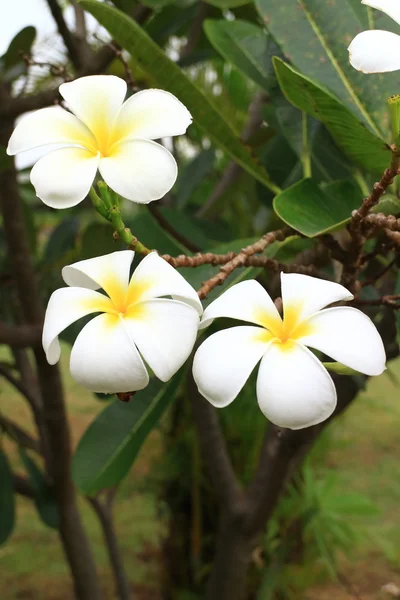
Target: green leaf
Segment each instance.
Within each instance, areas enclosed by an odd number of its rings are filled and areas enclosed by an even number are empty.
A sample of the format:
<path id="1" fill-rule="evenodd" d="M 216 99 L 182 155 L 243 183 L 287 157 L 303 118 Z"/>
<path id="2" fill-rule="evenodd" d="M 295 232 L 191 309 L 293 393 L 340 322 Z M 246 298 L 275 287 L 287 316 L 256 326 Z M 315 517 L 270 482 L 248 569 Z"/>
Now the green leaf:
<path id="1" fill-rule="evenodd" d="M 120 241 L 113 240 L 113 229 L 111 224 L 94 222 L 88 225 L 82 236 L 80 258 L 81 260 L 95 257 L 104 254 L 126 249 L 126 246 Z"/>
<path id="2" fill-rule="evenodd" d="M 362 199 L 361 191 L 353 184 L 349 182 L 336 182 L 322 189 L 311 179 L 304 179 L 285 190 L 274 199 L 274 208 L 279 217 L 292 227 L 307 237 L 314 237 L 341 227 L 349 221 L 352 210 L 360 206 Z"/>
<path id="3" fill-rule="evenodd" d="M 167 254 L 174 255 L 188 252 L 185 246 L 176 240 L 171 234 L 164 230 L 149 211 L 146 209 L 131 219 L 129 218 L 125 220 L 126 225 L 130 228 L 133 234 L 146 246 L 151 249 L 156 248 L 160 254 Z"/>
<path id="4" fill-rule="evenodd" d="M 177 208 L 183 208 L 189 201 L 196 189 L 213 169 L 215 160 L 215 154 L 214 149 L 209 149 L 201 152 L 183 169 L 180 170 L 180 172 L 177 183 L 178 191 L 176 202 Z"/>
<path id="5" fill-rule="evenodd" d="M 167 384 L 153 379 L 147 388 L 136 393 L 129 403 L 125 403 L 119 400 L 106 407 L 87 429 L 79 443 L 72 462 L 72 472 L 74 481 L 80 490 L 86 495 L 91 496 L 105 488 L 117 485 L 128 472 L 132 465 L 144 441 L 174 398 L 176 394 L 182 375 L 181 370 Z"/>
<path id="6" fill-rule="evenodd" d="M 275 71 L 281 88 L 288 101 L 296 107 L 324 124 L 338 145 L 349 158 L 357 165 L 372 172 L 381 173 L 389 165 L 391 156 L 389 148 L 384 141 L 369 131 L 361 121 L 356 117 L 334 96 L 315 82 L 301 74 L 292 67 L 275 57 L 274 62 Z"/>
<path id="7" fill-rule="evenodd" d="M 347 48 L 352 39 L 366 27 L 353 8 L 354 2 L 347 0 L 331 0 L 322 2 L 321 0 L 256 0 L 256 6 L 268 30 L 286 56 L 290 57 L 290 61 L 303 75 L 319 82 L 328 88 L 360 119 L 377 135 L 389 132 L 388 114 L 385 104 L 386 99 L 398 91 L 398 74 L 393 73 L 366 75 L 356 70 L 350 65 Z"/>
<path id="8" fill-rule="evenodd" d="M 324 367 L 329 371 L 333 372 L 340 375 L 344 375 L 348 376 L 359 375 L 360 373 L 338 362 L 323 362 Z"/>
<path id="9" fill-rule="evenodd" d="M 29 54 L 36 36 L 36 29 L 32 26 L 27 26 L 17 33 L 10 43 L 6 52 L 1 58 L 5 70 L 7 70 L 15 66 L 19 63 L 23 63 L 22 54 Z"/>
<path id="10" fill-rule="evenodd" d="M 79 219 L 76 217 L 67 217 L 59 223 L 52 232 L 48 240 L 44 250 L 44 260 L 48 263 L 54 263 L 60 260 L 75 247 L 77 237 L 79 230 Z"/>
<path id="11" fill-rule="evenodd" d="M 23 447 L 19 447 L 20 456 L 27 472 L 35 494 L 34 501 L 39 515 L 44 524 L 53 529 L 58 529 L 59 525 L 59 514 L 53 488 L 47 481 L 45 477 L 34 461 L 29 456 Z"/>
<path id="12" fill-rule="evenodd" d="M 13 530 L 15 522 L 15 506 L 14 487 L 12 473 L 5 454 L 0 449 L 0 545 L 6 542 Z"/>
<path id="13" fill-rule="evenodd" d="M 211 43 L 224 58 L 256 83 L 267 91 L 269 91 L 268 75 L 269 75 L 268 63 L 268 37 L 263 29 L 253 24 L 239 19 L 232 21 L 207 19 L 204 24 L 205 31 Z"/>
<path id="14" fill-rule="evenodd" d="M 206 248 L 210 244 L 210 240 L 199 226 L 197 220 L 181 211 L 171 207 L 160 207 L 159 211 L 177 233 L 180 233 L 185 239 L 189 240 L 200 249 Z"/>
<path id="15" fill-rule="evenodd" d="M 276 192 L 280 190 L 270 179 L 266 171 L 252 155 L 249 149 L 242 143 L 224 117 L 211 102 L 209 98 L 188 78 L 179 66 L 174 63 L 135 21 L 111 6 L 91 0 L 82 0 L 80 5 L 93 15 L 127 51 L 131 53 L 152 79 L 156 85 L 173 93 L 188 107 L 196 124 L 205 132 L 212 142 L 224 151 L 247 171 L 267 187 Z"/>

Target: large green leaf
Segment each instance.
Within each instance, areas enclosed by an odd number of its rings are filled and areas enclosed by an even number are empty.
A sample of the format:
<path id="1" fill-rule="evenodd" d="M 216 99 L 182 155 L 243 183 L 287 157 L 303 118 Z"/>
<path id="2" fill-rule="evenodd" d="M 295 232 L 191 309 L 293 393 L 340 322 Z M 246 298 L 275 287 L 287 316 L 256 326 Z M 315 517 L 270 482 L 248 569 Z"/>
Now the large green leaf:
<path id="1" fill-rule="evenodd" d="M 15 519 L 14 487 L 12 473 L 5 455 L 0 449 L 0 545 L 6 541 L 12 532 L 14 525 Z"/>
<path id="2" fill-rule="evenodd" d="M 233 21 L 223 20 L 215 20 L 207 19 L 204 25 L 205 31 L 211 43 L 222 56 L 268 92 L 269 91 L 268 76 L 268 38 L 265 32 L 258 26 L 248 22 L 238 19 Z"/>
<path id="3" fill-rule="evenodd" d="M 252 0 L 206 0 L 207 3 L 221 9 L 225 9 L 238 7 L 249 3 Z"/>
<path id="4" fill-rule="evenodd" d="M 290 61 L 305 75 L 325 85 L 354 113 L 377 134 L 382 132 L 386 135 L 389 129 L 388 117 L 385 99 L 398 92 L 398 77 L 396 73 L 383 75 L 379 74 L 366 76 L 352 68 L 349 62 L 347 47 L 351 41 L 366 26 L 359 19 L 350 0 L 256 0 L 256 5 L 269 31 Z"/>
<path id="5" fill-rule="evenodd" d="M 119 400 L 106 407 L 87 429 L 80 442 L 73 458 L 72 467 L 73 479 L 80 490 L 86 495 L 91 496 L 105 488 L 117 485 L 130 469 L 144 441 L 175 396 L 182 375 L 181 371 L 166 384 L 154 379 L 145 389 L 136 393 L 129 403 L 125 403 Z"/>
<path id="6" fill-rule="evenodd" d="M 329 232 L 342 226 L 349 221 L 352 211 L 360 206 L 362 199 L 361 191 L 352 182 L 336 182 L 323 190 L 311 179 L 304 179 L 277 195 L 274 201 L 274 209 L 280 218 L 299 232 L 308 237 L 312 237 Z"/>
<path id="7" fill-rule="evenodd" d="M 16 78 L 26 71 L 26 64 L 21 55 L 28 55 L 30 51 L 36 36 L 36 29 L 32 26 L 27 26 L 17 33 L 11 42 L 5 54 L 0 57 L 0 71 L 3 71 L 2 76 L 6 81 L 10 81 Z"/>
<path id="8" fill-rule="evenodd" d="M 56 529 L 59 527 L 59 514 L 53 486 L 50 485 L 42 472 L 36 464 L 30 457 L 23 447 L 19 448 L 21 458 L 29 477 L 34 493 L 34 501 L 39 515 L 42 520 L 48 527 Z"/>
<path id="9" fill-rule="evenodd" d="M 304 76 L 290 66 L 279 59 L 275 57 L 274 62 L 277 77 L 282 90 L 286 97 L 294 106 L 323 123 L 329 131 L 338 145 L 349 158 L 353 160 L 356 165 L 373 172 L 382 173 L 384 169 L 388 167 L 390 160 L 390 150 L 383 140 L 375 135 L 336 98 L 332 94 L 310 79 Z"/>
<path id="10" fill-rule="evenodd" d="M 186 75 L 179 66 L 166 56 L 162 50 L 135 21 L 113 7 L 93 0 L 82 0 L 81 5 L 95 17 L 126 50 L 130 52 L 157 85 L 175 94 L 189 109 L 195 122 L 215 144 L 229 155 L 247 171 L 267 187 L 278 193 L 278 188 L 270 179 L 266 171 L 252 155 L 249 149 L 242 143 L 224 117 L 216 108 L 211 101 Z"/>

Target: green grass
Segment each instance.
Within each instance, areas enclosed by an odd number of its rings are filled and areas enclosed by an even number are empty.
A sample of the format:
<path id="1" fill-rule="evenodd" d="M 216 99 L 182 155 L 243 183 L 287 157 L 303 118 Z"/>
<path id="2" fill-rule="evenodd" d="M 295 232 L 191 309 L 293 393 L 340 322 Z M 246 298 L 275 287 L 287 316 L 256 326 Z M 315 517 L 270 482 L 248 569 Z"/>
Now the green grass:
<path id="1" fill-rule="evenodd" d="M 397 566 L 400 560 L 400 547 L 397 541 L 400 537 L 400 438 L 399 433 L 400 411 L 400 386 L 394 383 L 386 373 L 370 381 L 366 390 L 344 415 L 330 425 L 327 435 L 329 439 L 329 449 L 324 460 L 325 468 L 338 470 L 337 491 L 362 493 L 376 504 L 378 510 L 375 516 L 360 517 L 354 525 L 362 530 L 363 535 L 351 561 L 343 559 L 342 566 L 345 573 L 357 587 L 364 600 L 380 599 L 379 588 L 389 581 L 400 582 Z M 73 597 L 70 579 L 56 532 L 46 527 L 40 522 L 30 501 L 18 497 L 16 526 L 11 538 L 0 550 L 0 599 L 65 600 Z M 135 465 L 118 492 L 115 514 L 115 522 L 128 574 L 138 600 L 158 599 L 157 585 L 159 574 L 159 549 L 162 527 L 153 493 L 146 485 L 146 477 L 160 450 L 159 436 L 155 433 L 147 440 Z M 105 405 L 72 381 L 68 370 L 68 349 L 64 348 L 62 361 L 69 417 L 75 444 L 95 414 Z M 84 522 L 92 544 L 106 600 L 114 599 L 113 584 L 98 522 L 91 507 L 81 497 L 80 505 Z M 0 411 L 33 432 L 34 430 L 29 411 L 22 398 L 7 384 L 0 380 Z M 326 582 L 307 593 L 308 600 L 347 600 L 351 598 L 340 583 Z M 16 470 L 22 471 L 15 445 L 4 437 L 2 442 Z M 390 368 L 400 373 L 400 360 Z"/>

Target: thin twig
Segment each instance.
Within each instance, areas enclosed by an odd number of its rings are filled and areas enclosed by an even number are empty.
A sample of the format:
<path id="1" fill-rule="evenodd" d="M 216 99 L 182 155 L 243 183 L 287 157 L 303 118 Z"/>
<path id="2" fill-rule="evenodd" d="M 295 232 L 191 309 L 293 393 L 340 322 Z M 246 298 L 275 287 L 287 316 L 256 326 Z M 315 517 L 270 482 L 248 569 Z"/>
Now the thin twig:
<path id="1" fill-rule="evenodd" d="M 171 234 L 176 240 L 183 244 L 186 248 L 192 252 L 197 252 L 201 249 L 197 245 L 185 236 L 178 231 L 172 226 L 168 220 L 162 213 L 158 206 L 153 202 L 152 202 L 147 205 L 150 212 L 164 230 Z"/>
<path id="2" fill-rule="evenodd" d="M 74 66 L 78 71 L 82 66 L 82 61 L 79 44 L 74 36 L 68 27 L 64 18 L 62 10 L 56 0 L 46 0 L 57 27 L 59 33 L 64 43 L 71 61 Z"/>
<path id="3" fill-rule="evenodd" d="M 214 276 L 205 282 L 198 291 L 199 298 L 204 299 L 211 291 L 215 287 L 222 284 L 235 269 L 243 266 L 246 264 L 246 260 L 254 254 L 263 252 L 266 248 L 269 245 L 276 241 L 282 241 L 289 235 L 291 230 L 285 226 L 283 229 L 267 233 L 256 242 L 243 249 L 240 253 L 227 263 L 221 267 L 219 272 Z"/>

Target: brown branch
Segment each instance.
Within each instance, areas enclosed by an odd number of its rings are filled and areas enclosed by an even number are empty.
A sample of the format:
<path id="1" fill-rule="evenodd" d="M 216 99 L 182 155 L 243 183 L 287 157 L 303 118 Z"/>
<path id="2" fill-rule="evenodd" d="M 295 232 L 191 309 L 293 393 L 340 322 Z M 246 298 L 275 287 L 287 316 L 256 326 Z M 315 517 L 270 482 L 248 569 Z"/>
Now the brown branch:
<path id="1" fill-rule="evenodd" d="M 4 322 L 0 322 L 0 344 L 6 344 L 13 347 L 23 348 L 36 346 L 41 343 L 42 324 L 36 325 L 11 325 Z"/>
<path id="2" fill-rule="evenodd" d="M 363 282 L 362 281 L 361 287 L 365 287 L 371 285 L 373 285 L 381 278 L 394 266 L 396 262 L 396 258 L 394 258 L 386 265 L 373 276 Z"/>
<path id="3" fill-rule="evenodd" d="M 400 300 L 400 294 L 395 295 L 386 295 L 381 297 L 377 299 L 362 299 L 357 296 L 353 299 L 352 303 L 359 305 L 370 306 L 386 306 L 396 310 L 400 309 L 400 304 L 396 301 Z"/>
<path id="4" fill-rule="evenodd" d="M 246 265 L 246 260 L 254 254 L 263 252 L 266 248 L 269 245 L 276 241 L 282 241 L 290 234 L 290 229 L 286 227 L 283 229 L 267 233 L 255 243 L 250 245 L 245 248 L 230 261 L 220 268 L 220 271 L 210 279 L 205 282 L 198 291 L 199 298 L 203 299 L 207 297 L 211 290 L 215 287 L 222 284 L 235 269 Z"/>
<path id="5" fill-rule="evenodd" d="M 23 383 L 12 374 L 2 365 L 0 365 L 0 376 L 4 377 L 10 384 L 14 387 L 24 396 L 31 406 L 34 412 L 39 411 L 40 402 L 36 395 L 32 390 L 27 388 Z"/>
<path id="6" fill-rule="evenodd" d="M 47 473 L 52 480 L 60 515 L 59 533 L 74 579 L 76 597 L 80 600 L 99 600 L 101 595 L 92 554 L 78 511 L 70 467 L 71 451 L 69 432 L 60 376 L 58 368 L 48 364 L 43 349 L 36 347 L 34 353 L 43 408 L 44 425 L 47 431 L 50 456 L 46 456 L 46 465 Z M 44 312 L 28 239 L 22 203 L 19 192 L 14 164 L 10 159 L 8 168 L 0 170 L 0 205 L 3 218 L 3 225 L 9 257 L 25 322 L 34 325 L 43 320 Z M 0 145 L 6 145 L 13 130 L 14 123 L 0 118 Z M 0 104 L 13 104 L 13 100 L 7 93 L 5 89 L 0 87 Z M 21 386 L 21 382 L 15 381 L 13 385 Z M 3 374 L 10 380 L 10 373 Z"/>
<path id="7" fill-rule="evenodd" d="M 11 420 L 4 416 L 0 415 L 0 428 L 12 439 L 19 445 L 35 452 L 41 454 L 40 442 L 34 438 L 22 428 Z"/>
<path id="8" fill-rule="evenodd" d="M 14 490 L 19 494 L 25 497 L 32 499 L 35 497 L 35 492 L 29 480 L 24 477 L 17 474 L 13 474 Z"/>
<path id="9" fill-rule="evenodd" d="M 351 244 L 344 264 L 341 283 L 353 293 L 357 291 L 356 280 L 358 272 L 362 262 L 362 253 L 364 244 L 366 240 L 365 233 L 363 230 L 364 223 L 369 223 L 371 215 L 369 215 L 371 209 L 378 204 L 381 198 L 392 183 L 398 172 L 399 164 L 399 155 L 394 147 L 392 150 L 392 163 L 390 167 L 385 170 L 379 182 L 374 184 L 372 192 L 368 197 L 364 199 L 360 208 L 352 213 L 352 218 L 350 223 L 347 228 L 351 237 Z"/>
<path id="10" fill-rule="evenodd" d="M 243 171 L 243 168 L 236 163 L 232 161 L 228 165 L 224 171 L 217 185 L 207 200 L 202 204 L 201 208 L 197 211 L 196 216 L 201 218 L 207 216 L 209 212 L 214 206 L 218 200 L 232 184 L 236 181 Z M 264 92 L 258 92 L 255 96 L 249 107 L 249 117 L 241 136 L 241 141 L 246 142 L 256 133 L 263 123 L 263 106 L 268 98 Z"/>
<path id="11" fill-rule="evenodd" d="M 123 562 L 123 558 L 121 550 L 118 544 L 118 539 L 114 527 L 112 510 L 116 492 L 116 487 L 101 491 L 96 497 L 88 498 L 89 503 L 91 504 L 100 522 L 102 528 L 104 539 L 108 552 L 116 584 L 118 596 L 119 600 L 130 600 L 131 596 L 129 580 Z"/>
<path id="12" fill-rule="evenodd" d="M 63 41 L 68 52 L 69 57 L 74 67 L 79 71 L 82 67 L 82 58 L 80 50 L 80 44 L 68 27 L 65 21 L 62 10 L 56 0 L 46 0 L 54 20 L 56 23 L 58 31 Z"/>
<path id="13" fill-rule="evenodd" d="M 387 216 L 382 213 L 377 214 L 369 215 L 365 218 L 364 223 L 368 226 L 381 229 L 388 229 L 389 231 L 400 232 L 400 219 L 399 219 L 392 215 Z"/>
<path id="14" fill-rule="evenodd" d="M 192 403 L 192 407 L 195 424 L 197 429 L 203 457 L 210 475 L 219 504 L 227 510 L 232 510 L 241 503 L 242 493 L 231 462 L 225 440 L 221 430 L 216 410 L 208 401 L 201 396 L 194 381 L 190 370 L 188 376 L 187 384 Z"/>

